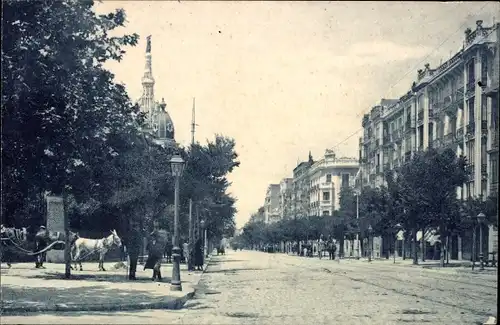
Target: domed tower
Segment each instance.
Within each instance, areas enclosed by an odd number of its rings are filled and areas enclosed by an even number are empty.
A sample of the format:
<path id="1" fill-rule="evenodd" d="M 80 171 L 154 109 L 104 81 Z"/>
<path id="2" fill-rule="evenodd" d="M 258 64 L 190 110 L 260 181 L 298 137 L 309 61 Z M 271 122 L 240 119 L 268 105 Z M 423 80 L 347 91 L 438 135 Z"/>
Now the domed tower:
<path id="1" fill-rule="evenodd" d="M 162 102 L 157 105 L 157 110 L 154 115 L 154 122 L 156 134 L 155 135 L 158 140 L 164 143 L 171 144 L 175 144 L 174 135 L 174 126 L 171 118 L 166 109 L 166 103 L 162 97 Z"/>
<path id="2" fill-rule="evenodd" d="M 145 57 L 146 61 L 144 74 L 142 78 L 143 93 L 138 102 L 141 112 L 145 113 L 147 117 L 146 122 L 146 126 L 147 132 L 153 136 L 153 141 L 158 144 L 170 146 L 175 146 L 174 133 L 174 128 L 172 120 L 166 109 L 166 104 L 163 98 L 161 104 L 154 100 L 154 88 L 155 82 L 152 71 L 151 35 L 147 37 L 146 53 Z"/>

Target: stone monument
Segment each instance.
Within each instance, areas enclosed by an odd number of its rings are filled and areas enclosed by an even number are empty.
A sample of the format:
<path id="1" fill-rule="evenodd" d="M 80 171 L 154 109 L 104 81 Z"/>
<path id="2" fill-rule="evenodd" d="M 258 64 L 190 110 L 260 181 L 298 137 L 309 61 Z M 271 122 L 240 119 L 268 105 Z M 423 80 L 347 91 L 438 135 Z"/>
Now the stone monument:
<path id="1" fill-rule="evenodd" d="M 58 231 L 64 233 L 64 211 L 63 198 L 60 196 L 46 196 L 47 207 L 47 211 L 46 226 L 47 230 L 52 231 Z M 64 263 L 64 250 L 49 250 L 46 255 L 46 262 L 51 263 Z"/>

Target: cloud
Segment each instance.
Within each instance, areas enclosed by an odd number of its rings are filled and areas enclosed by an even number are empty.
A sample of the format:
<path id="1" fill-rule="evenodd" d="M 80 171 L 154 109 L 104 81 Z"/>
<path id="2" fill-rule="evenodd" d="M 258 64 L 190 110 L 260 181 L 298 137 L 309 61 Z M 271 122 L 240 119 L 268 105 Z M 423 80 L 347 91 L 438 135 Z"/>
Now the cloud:
<path id="1" fill-rule="evenodd" d="M 373 66 L 378 66 L 401 61 L 422 58 L 431 53 L 432 49 L 425 46 L 410 46 L 398 44 L 387 41 L 373 41 L 369 42 L 364 42 L 356 43 L 349 48 L 346 52 L 338 56 L 334 56 L 334 67 L 358 67 L 370 65 Z"/>

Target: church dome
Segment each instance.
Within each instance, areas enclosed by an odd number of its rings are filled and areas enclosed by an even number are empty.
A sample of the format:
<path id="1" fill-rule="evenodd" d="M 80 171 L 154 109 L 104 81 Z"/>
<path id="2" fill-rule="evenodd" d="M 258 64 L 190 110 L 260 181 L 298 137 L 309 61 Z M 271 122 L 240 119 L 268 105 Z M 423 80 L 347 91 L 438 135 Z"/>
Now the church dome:
<path id="1" fill-rule="evenodd" d="M 168 139 L 173 140 L 174 138 L 174 126 L 172 120 L 170 116 L 166 110 L 166 104 L 163 98 L 162 102 L 158 104 L 158 109 L 157 111 L 155 124 L 157 125 L 157 136 L 160 140 L 164 139 Z"/>

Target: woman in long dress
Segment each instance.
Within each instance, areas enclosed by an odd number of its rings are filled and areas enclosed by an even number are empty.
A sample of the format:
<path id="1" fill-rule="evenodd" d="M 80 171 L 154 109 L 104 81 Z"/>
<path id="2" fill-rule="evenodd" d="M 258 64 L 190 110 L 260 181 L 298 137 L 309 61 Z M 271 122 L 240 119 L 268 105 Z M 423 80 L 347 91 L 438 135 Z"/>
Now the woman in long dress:
<path id="1" fill-rule="evenodd" d="M 200 238 L 195 242 L 194 253 L 194 265 L 196 268 L 196 270 L 201 271 L 203 270 L 203 258 L 204 260 L 203 253 L 203 248 L 202 239 Z"/>

